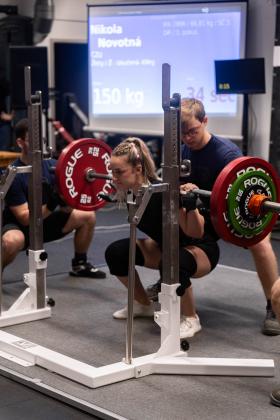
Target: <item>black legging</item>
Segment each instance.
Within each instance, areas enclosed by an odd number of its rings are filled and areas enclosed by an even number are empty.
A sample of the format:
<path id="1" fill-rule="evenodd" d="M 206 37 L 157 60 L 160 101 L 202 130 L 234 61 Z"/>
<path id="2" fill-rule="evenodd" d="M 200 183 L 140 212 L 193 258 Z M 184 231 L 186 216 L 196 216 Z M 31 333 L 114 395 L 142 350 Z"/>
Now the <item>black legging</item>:
<path id="1" fill-rule="evenodd" d="M 125 238 L 114 242 L 108 246 L 105 252 L 105 258 L 111 274 L 117 276 L 123 277 L 128 276 L 129 256 L 129 238 Z M 194 275 L 197 270 L 197 264 L 193 254 L 181 246 L 179 249 L 179 280 L 184 289 L 191 285 L 190 277 Z M 215 241 L 208 241 L 204 242 L 194 244 L 202 249 L 206 254 L 210 261 L 211 269 L 215 267 L 219 258 L 219 247 Z M 136 243 L 136 250 L 135 265 L 144 266 L 145 260 L 140 248 Z M 158 268 L 161 269 L 160 264 Z"/>

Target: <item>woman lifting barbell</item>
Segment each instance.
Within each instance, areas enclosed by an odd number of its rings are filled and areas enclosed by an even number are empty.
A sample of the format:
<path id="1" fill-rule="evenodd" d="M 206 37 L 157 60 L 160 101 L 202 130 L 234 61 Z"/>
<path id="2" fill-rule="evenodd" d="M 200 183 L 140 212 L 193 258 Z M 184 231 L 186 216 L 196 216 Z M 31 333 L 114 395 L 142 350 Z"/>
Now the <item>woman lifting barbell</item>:
<path id="1" fill-rule="evenodd" d="M 204 276 L 214 269 L 218 262 L 219 256 L 219 249 L 215 240 L 210 235 L 204 236 L 204 219 L 197 209 L 195 199 L 184 200 L 184 208 L 180 204 L 179 215 L 179 280 L 181 284 L 179 294 L 183 294 L 181 301 L 181 308 L 182 314 L 180 326 L 180 338 L 186 338 L 191 337 L 201 329 L 200 322 L 195 309 L 190 278 Z M 112 152 L 110 165 L 114 183 L 118 191 L 117 195 L 120 201 L 124 201 L 129 190 L 136 194 L 140 187 L 152 183 L 158 183 L 159 181 L 155 172 L 155 166 L 147 146 L 141 139 L 132 137 L 120 143 Z M 154 193 L 151 198 L 138 225 L 139 229 L 149 237 L 136 240 L 136 265 L 160 270 L 162 250 L 162 193 Z M 105 257 L 111 273 L 116 276 L 127 288 L 128 278 L 129 238 L 116 241 L 108 246 L 105 253 Z M 134 317 L 152 317 L 154 310 L 153 305 L 149 300 L 136 270 L 134 313 Z M 128 311 L 126 306 L 112 315 L 117 319 L 126 319 Z M 190 189 L 196 188 L 196 185 L 189 185 Z"/>

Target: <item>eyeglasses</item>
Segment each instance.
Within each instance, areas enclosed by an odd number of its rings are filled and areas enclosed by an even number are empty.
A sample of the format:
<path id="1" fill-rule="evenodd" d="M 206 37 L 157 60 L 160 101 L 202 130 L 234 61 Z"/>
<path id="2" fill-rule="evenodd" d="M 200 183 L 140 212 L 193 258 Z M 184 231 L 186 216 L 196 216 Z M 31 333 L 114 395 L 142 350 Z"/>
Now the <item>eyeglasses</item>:
<path id="1" fill-rule="evenodd" d="M 201 129 L 202 124 L 202 122 L 199 126 L 191 128 L 190 129 L 186 131 L 182 131 L 181 135 L 183 136 L 181 137 L 192 137 L 198 134 L 200 127 Z"/>

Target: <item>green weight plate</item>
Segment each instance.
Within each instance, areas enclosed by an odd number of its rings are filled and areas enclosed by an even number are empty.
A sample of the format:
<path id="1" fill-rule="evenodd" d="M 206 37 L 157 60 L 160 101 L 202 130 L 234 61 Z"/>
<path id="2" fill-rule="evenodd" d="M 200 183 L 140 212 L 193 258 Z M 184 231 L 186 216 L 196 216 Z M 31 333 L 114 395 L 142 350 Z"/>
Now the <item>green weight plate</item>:
<path id="1" fill-rule="evenodd" d="M 254 194 L 264 194 L 271 197 L 272 202 L 277 200 L 277 199 L 275 186 L 270 176 L 262 170 L 249 170 L 238 177 L 233 182 L 227 199 L 228 207 L 228 216 L 231 224 L 237 233 L 244 235 L 257 235 L 265 229 L 270 223 L 273 216 L 272 212 L 256 216 L 252 215 L 247 208 L 250 197 Z"/>
<path id="2" fill-rule="evenodd" d="M 279 181 L 279 176 L 271 164 L 262 159 L 253 157 L 240 157 L 229 163 L 221 172 L 217 178 L 212 190 L 210 202 L 211 214 L 211 219 L 214 227 L 218 235 L 223 239 L 236 245 L 244 247 L 248 247 L 252 246 L 260 241 L 271 232 L 273 226 L 278 218 L 278 214 L 273 214 L 270 221 L 266 223 L 265 227 L 259 231 L 259 233 L 252 234 L 242 233 L 238 232 L 232 224 L 229 215 L 229 206 L 231 206 L 231 201 L 228 201 L 232 186 L 237 180 L 237 179 L 250 170 L 253 171 L 262 171 L 270 177 L 275 189 L 275 201 L 279 201 L 280 194 Z"/>

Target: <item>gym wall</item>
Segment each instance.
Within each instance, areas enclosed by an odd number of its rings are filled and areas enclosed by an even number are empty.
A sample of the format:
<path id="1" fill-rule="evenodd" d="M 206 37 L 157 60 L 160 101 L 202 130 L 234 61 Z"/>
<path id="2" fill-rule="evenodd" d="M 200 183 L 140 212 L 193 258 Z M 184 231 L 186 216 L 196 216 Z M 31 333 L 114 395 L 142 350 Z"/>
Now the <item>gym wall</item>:
<path id="1" fill-rule="evenodd" d="M 264 57 L 266 69 L 266 94 L 252 96 L 250 99 L 251 106 L 254 111 L 257 124 L 257 129 L 248 135 L 254 135 L 250 142 L 248 153 L 267 159 L 269 158 L 270 125 L 271 119 L 272 85 L 273 63 L 273 54 L 275 30 L 276 12 L 276 0 L 249 0 L 247 46 L 247 57 Z M 87 42 L 87 0 L 55 0 L 55 15 L 53 25 L 50 33 L 40 45 L 44 45 L 48 47 L 49 64 L 49 87 L 54 87 L 54 63 L 53 42 L 57 41 L 70 40 L 74 42 Z M 10 0 L 4 1 L 0 0 L 0 4 L 15 4 L 15 2 Z M 56 115 L 53 102 L 50 106 L 50 114 Z M 23 3 L 27 3 L 30 11 L 30 4 L 35 3 L 30 1 L 22 2 L 18 0 L 16 4 Z M 105 2 L 110 3 L 122 3 L 122 1 L 113 0 Z M 21 5 L 22 12 L 24 12 L 24 4 Z"/>

